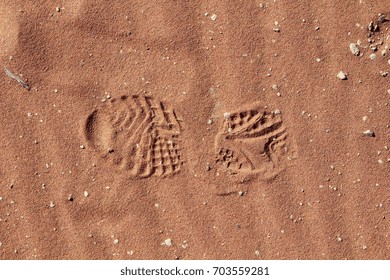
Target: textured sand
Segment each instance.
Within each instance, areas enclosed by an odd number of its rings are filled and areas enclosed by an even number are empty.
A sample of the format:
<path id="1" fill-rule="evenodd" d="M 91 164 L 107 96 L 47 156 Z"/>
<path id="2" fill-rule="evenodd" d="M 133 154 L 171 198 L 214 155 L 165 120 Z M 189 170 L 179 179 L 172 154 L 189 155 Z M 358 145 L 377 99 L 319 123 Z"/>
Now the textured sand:
<path id="1" fill-rule="evenodd" d="M 3 71 L 0 77 L 0 148 L 0 259 L 390 259 L 389 103 L 390 39 L 390 23 L 377 16 L 380 12 L 390 19 L 389 0 L 331 1 L 143 1 L 44 1 L 2 0 L 0 7 L 0 64 L 29 85 L 30 90 L 25 89 Z M 358 42 L 359 56 L 353 55 L 349 45 Z M 345 81 L 336 77 L 340 70 L 348 74 Z M 368 27 L 371 21 L 379 26 L 370 33 Z M 363 136 L 365 130 L 373 131 L 375 137 Z M 381 42 L 375 51 L 370 48 Z"/>

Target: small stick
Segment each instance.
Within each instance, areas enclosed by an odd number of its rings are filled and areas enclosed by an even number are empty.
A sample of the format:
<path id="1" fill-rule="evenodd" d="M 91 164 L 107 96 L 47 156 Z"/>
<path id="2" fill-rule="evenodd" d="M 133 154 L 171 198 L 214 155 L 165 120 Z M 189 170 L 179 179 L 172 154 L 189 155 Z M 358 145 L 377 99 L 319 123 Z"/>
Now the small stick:
<path id="1" fill-rule="evenodd" d="M 15 75 L 9 70 L 5 67 L 3 65 L 3 68 L 5 72 L 9 77 L 17 82 L 24 88 L 28 90 L 30 90 L 30 87 L 28 83 L 22 80 L 19 76 Z"/>

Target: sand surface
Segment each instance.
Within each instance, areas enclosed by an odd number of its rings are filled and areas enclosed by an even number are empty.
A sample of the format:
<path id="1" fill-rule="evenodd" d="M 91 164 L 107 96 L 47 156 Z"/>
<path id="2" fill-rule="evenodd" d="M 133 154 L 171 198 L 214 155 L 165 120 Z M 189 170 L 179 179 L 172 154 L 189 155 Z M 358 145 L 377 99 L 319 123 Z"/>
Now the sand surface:
<path id="1" fill-rule="evenodd" d="M 0 114 L 0 259 L 390 259 L 390 130 L 390 74 L 390 4 L 388 0 L 332 1 L 287 0 L 261 1 L 109 1 L 97 0 L 41 1 L 2 0 L 0 6 Z"/>

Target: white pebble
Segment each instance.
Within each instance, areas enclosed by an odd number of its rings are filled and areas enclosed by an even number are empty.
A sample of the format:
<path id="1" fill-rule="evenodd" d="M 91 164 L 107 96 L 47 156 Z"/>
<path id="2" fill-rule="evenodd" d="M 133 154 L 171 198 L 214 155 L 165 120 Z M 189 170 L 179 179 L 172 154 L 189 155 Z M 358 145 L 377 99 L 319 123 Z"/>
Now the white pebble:
<path id="1" fill-rule="evenodd" d="M 369 137 L 374 137 L 375 135 L 375 133 L 374 132 L 370 130 L 367 130 L 363 132 L 363 135 Z"/>
<path id="2" fill-rule="evenodd" d="M 352 52 L 353 55 L 358 56 L 360 52 L 359 48 L 358 47 L 355 43 L 350 43 L 349 47 L 351 52 Z"/>
<path id="3" fill-rule="evenodd" d="M 347 74 L 345 72 L 341 71 L 337 74 L 337 78 L 339 78 L 341 80 L 346 80 L 347 78 Z"/>
<path id="4" fill-rule="evenodd" d="M 281 111 L 278 109 L 277 108 L 274 112 L 275 115 L 281 114 Z"/>
<path id="5" fill-rule="evenodd" d="M 165 240 L 164 241 L 161 245 L 163 245 L 169 247 L 173 245 L 171 238 L 169 238 Z"/>

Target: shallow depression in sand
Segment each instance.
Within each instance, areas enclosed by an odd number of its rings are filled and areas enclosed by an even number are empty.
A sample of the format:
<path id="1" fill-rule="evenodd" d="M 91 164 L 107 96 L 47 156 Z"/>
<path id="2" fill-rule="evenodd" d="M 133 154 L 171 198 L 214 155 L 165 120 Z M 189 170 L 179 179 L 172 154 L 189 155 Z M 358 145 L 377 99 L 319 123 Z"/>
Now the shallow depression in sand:
<path id="1" fill-rule="evenodd" d="M 179 145 L 180 125 L 176 118 L 175 112 L 171 109 L 167 108 L 165 104 L 150 97 L 133 95 L 134 96 L 123 96 L 119 99 L 111 99 L 108 105 L 93 111 L 88 117 L 85 124 L 84 131 L 85 136 L 90 146 L 100 153 L 103 157 L 113 162 L 113 164 L 122 170 L 126 170 L 135 177 L 148 177 L 152 175 L 166 175 L 173 174 L 179 171 L 181 163 L 181 158 Z"/>

